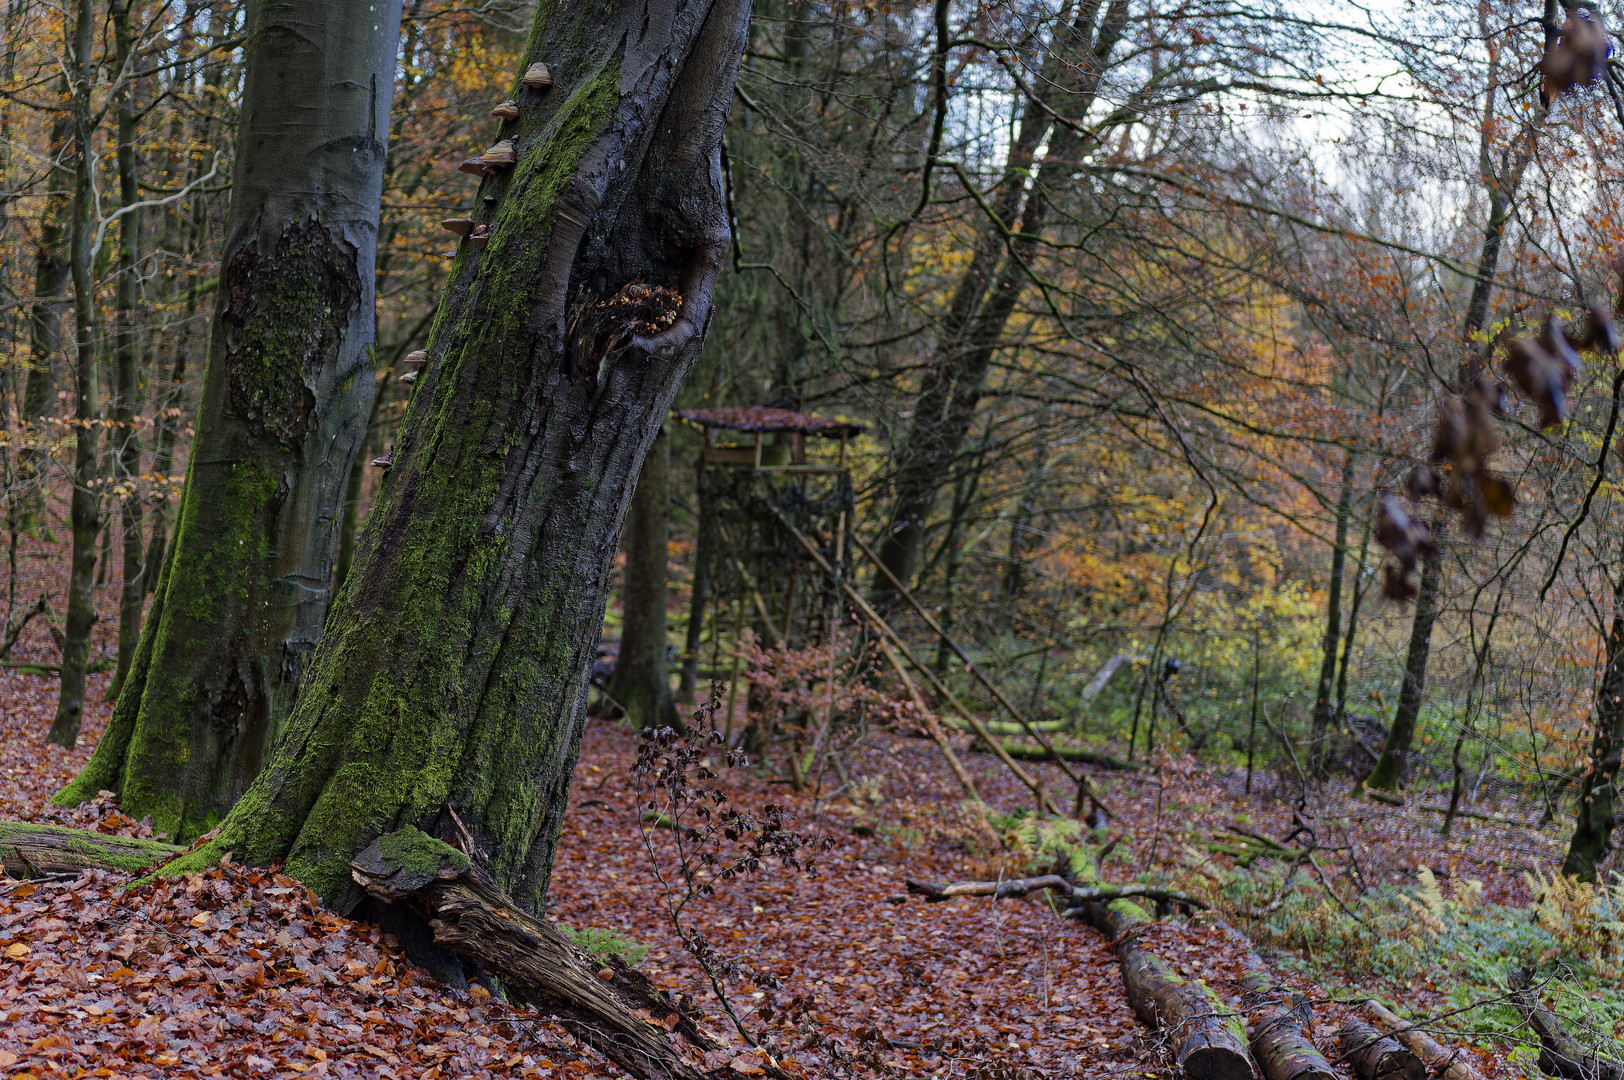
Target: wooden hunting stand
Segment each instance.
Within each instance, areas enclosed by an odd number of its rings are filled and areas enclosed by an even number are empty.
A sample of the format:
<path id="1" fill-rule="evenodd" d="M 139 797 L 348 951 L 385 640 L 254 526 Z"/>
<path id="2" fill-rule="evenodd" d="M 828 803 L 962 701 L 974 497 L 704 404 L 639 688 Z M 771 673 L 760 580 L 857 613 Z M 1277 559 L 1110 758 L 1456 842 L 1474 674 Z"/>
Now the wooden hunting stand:
<path id="1" fill-rule="evenodd" d="M 701 670 L 715 681 L 724 677 L 722 658 L 727 657 L 729 692 L 726 721 L 731 730 L 739 667 L 738 646 L 747 625 L 765 645 L 808 645 L 826 641 L 842 605 L 826 573 L 808 566 L 806 554 L 785 522 L 813 538 L 836 572 L 850 575 L 853 490 L 845 460 L 848 440 L 863 430 L 859 425 L 773 407 L 677 410 L 674 417 L 701 428 L 703 444 L 697 457 L 698 533 L 692 600 L 682 667 L 682 690 L 690 693 Z M 809 440 L 839 441 L 836 453 L 809 456 Z M 710 664 L 701 663 L 708 619 Z M 723 654 L 724 635 L 732 644 Z"/>

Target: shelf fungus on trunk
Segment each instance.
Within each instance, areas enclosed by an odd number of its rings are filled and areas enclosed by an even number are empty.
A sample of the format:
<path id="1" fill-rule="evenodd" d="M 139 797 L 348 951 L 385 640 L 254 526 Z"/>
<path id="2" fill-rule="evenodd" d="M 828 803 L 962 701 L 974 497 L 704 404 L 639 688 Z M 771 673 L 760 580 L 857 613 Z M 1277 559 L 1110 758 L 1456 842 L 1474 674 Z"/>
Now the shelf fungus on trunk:
<path id="1" fill-rule="evenodd" d="M 490 112 L 490 116 L 503 120 L 511 120 L 519 118 L 520 112 L 518 104 L 511 100 L 505 100 L 494 107 Z"/>
<path id="2" fill-rule="evenodd" d="M 480 158 L 474 157 L 464 160 L 458 167 L 458 171 L 481 177 L 492 171 L 492 167 Z"/>
<path id="3" fill-rule="evenodd" d="M 407 354 L 403 361 L 407 368 L 413 370 L 419 370 L 425 367 L 428 361 L 428 354 L 426 350 L 416 350 Z"/>
<path id="4" fill-rule="evenodd" d="M 513 140 L 504 139 L 499 141 L 484 152 L 478 160 L 489 168 L 505 167 L 512 166 L 517 161 Z"/>
<path id="5" fill-rule="evenodd" d="M 375 457 L 371 461 L 371 466 L 387 470 L 392 466 L 392 457 L 387 455 Z"/>
<path id="6" fill-rule="evenodd" d="M 522 79 L 523 85 L 533 89 L 542 89 L 553 85 L 553 78 L 546 64 L 538 61 L 529 66 Z"/>
<path id="7" fill-rule="evenodd" d="M 415 370 L 410 370 L 401 375 L 398 381 L 409 384 L 414 383 L 418 376 L 419 372 Z"/>
<path id="8" fill-rule="evenodd" d="M 462 217 L 452 217 L 441 220 L 442 227 L 447 231 L 460 236 L 466 236 L 473 230 L 475 223 L 472 218 Z"/>
<path id="9" fill-rule="evenodd" d="M 468 237 L 469 242 L 478 248 L 483 248 L 489 240 L 491 236 L 490 226 L 486 225 L 479 225 Z"/>

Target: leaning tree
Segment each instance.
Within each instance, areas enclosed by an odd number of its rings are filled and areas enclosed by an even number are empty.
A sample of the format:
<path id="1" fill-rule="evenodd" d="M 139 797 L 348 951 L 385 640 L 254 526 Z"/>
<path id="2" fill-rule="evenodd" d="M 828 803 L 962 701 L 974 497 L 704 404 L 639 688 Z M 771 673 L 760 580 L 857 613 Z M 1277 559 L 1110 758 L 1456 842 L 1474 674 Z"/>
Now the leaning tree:
<path id="1" fill-rule="evenodd" d="M 152 815 L 157 830 L 187 840 L 217 823 L 257 775 L 323 626 L 348 468 L 361 444 L 373 394 L 374 264 L 401 0 L 292 0 L 249 6 L 246 72 L 228 231 L 197 432 L 167 564 L 109 726 L 86 769 L 56 799 L 72 805 L 109 788 L 135 816 Z"/>
<path id="2" fill-rule="evenodd" d="M 351 861 L 383 834 L 455 841 L 525 910 L 538 911 L 545 894 L 585 714 L 586 691 L 620 527 L 645 455 L 702 343 L 729 237 L 723 202 L 720 143 L 749 19 L 749 0 L 668 0 L 637 6 L 541 5 L 496 146 L 463 167 L 483 175 L 477 220 L 459 224 L 464 232 L 389 468 L 290 715 L 266 766 L 209 842 L 169 865 L 169 872 L 212 865 L 225 854 L 263 865 L 278 859 L 338 911 L 353 911 L 364 895 L 352 876 Z"/>

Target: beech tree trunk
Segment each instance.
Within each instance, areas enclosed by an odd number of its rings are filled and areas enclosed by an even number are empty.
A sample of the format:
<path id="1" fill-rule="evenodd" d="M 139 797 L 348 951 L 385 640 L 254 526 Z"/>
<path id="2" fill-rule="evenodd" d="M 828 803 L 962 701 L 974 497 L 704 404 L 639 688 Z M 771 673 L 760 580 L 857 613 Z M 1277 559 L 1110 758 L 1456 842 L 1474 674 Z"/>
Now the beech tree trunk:
<path id="1" fill-rule="evenodd" d="M 227 851 L 252 864 L 279 860 L 337 911 L 351 912 L 363 898 L 349 862 L 378 836 L 409 826 L 471 850 L 496 884 L 528 912 L 541 911 L 585 716 L 586 692 L 620 528 L 647 451 L 700 350 L 728 240 L 719 149 L 749 20 L 749 0 L 670 0 L 645 6 L 541 5 L 522 64 L 507 87 L 522 113 L 500 130 L 515 146 L 516 164 L 484 177 L 480 217 L 492 227 L 486 247 L 464 239 L 449 276 L 388 474 L 367 520 L 354 561 L 271 760 L 211 841 L 169 865 L 168 873 L 212 865 Z M 519 85 L 526 63 L 545 61 L 555 82 L 542 90 Z"/>
<path id="2" fill-rule="evenodd" d="M 662 431 L 645 457 L 625 525 L 623 546 L 626 554 L 622 584 L 623 621 L 620 648 L 606 695 L 623 709 L 625 717 L 637 727 L 679 724 L 679 719 L 670 685 L 667 659 L 668 641 L 665 579 L 668 554 L 668 440 Z"/>
<path id="3" fill-rule="evenodd" d="M 258 774 L 323 627 L 344 487 L 371 403 L 375 248 L 401 0 L 282 0 L 252 4 L 248 11 L 245 82 L 229 223 L 197 430 L 173 538 L 165 589 L 157 595 L 107 733 L 83 773 L 57 799 L 70 805 L 112 788 L 132 816 L 152 815 L 157 830 L 186 841 L 216 825 Z"/>
<path id="4" fill-rule="evenodd" d="M 142 446 L 136 418 L 139 410 L 139 364 L 137 352 L 136 310 L 141 292 L 137 273 L 141 240 L 141 214 L 136 210 L 121 217 L 117 264 L 116 313 L 110 434 L 116 451 L 115 478 L 129 488 L 120 499 L 122 565 L 116 671 L 108 689 L 108 698 L 116 698 L 126 678 L 138 641 L 146 593 L 143 533 L 143 497 L 140 483 Z M 122 208 L 138 202 L 135 156 L 134 86 L 125 85 L 116 111 L 117 141 L 116 156 Z M 112 6 L 117 68 L 125 71 L 133 46 L 131 0 L 123 0 Z"/>
<path id="5" fill-rule="evenodd" d="M 92 592 L 101 512 L 96 488 L 100 409 L 95 290 L 92 237 L 94 149 L 92 145 L 95 127 L 90 95 L 93 72 L 94 5 L 88 0 L 79 0 L 74 18 L 70 57 L 73 76 L 72 109 L 76 162 L 70 233 L 70 270 L 75 295 L 75 451 L 70 513 L 72 536 L 69 588 L 61 661 L 59 702 L 46 740 L 67 747 L 75 746 L 82 719 L 90 632 L 97 617 Z"/>
<path id="6" fill-rule="evenodd" d="M 1607 644 L 1604 673 L 1595 693 L 1595 728 L 1588 765 L 1582 779 L 1574 830 L 1561 872 L 1591 882 L 1598 880 L 1599 869 L 1613 849 L 1613 834 L 1617 824 L 1617 785 L 1624 748 L 1624 575 L 1615 587 L 1613 618 Z"/>
<path id="7" fill-rule="evenodd" d="M 54 407 L 54 367 L 62 342 L 64 295 L 72 273 L 66 245 L 74 172 L 66 165 L 73 127 L 71 114 L 61 113 L 52 123 L 49 147 L 54 162 L 50 174 L 51 193 L 47 196 L 39 227 L 32 298 L 29 310 L 30 346 L 28 371 L 19 405 L 22 425 L 35 429 Z M 22 490 L 19 526 L 24 531 L 43 527 L 42 489 L 45 454 L 37 447 L 25 446 L 19 455 Z M 44 432 L 32 430 L 33 440 L 44 440 Z"/>

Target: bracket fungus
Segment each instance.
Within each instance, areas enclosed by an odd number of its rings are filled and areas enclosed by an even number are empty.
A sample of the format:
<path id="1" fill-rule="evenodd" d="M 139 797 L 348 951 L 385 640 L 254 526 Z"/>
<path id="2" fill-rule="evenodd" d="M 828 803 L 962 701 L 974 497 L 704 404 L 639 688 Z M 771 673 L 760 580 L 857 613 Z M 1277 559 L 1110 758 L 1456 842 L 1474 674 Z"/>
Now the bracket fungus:
<path id="1" fill-rule="evenodd" d="M 459 165 L 458 171 L 481 177 L 492 171 L 492 167 L 480 158 L 468 158 Z"/>
<path id="2" fill-rule="evenodd" d="M 417 379 L 419 372 L 415 370 L 410 370 L 400 376 L 398 381 L 409 384 L 413 383 Z"/>
<path id="3" fill-rule="evenodd" d="M 503 139 L 492 146 L 477 160 L 489 167 L 504 167 L 513 165 L 516 161 L 516 154 L 513 140 Z"/>
<path id="4" fill-rule="evenodd" d="M 466 236 L 473 230 L 475 223 L 472 218 L 460 217 L 454 217 L 442 220 L 442 227 L 448 231 L 460 236 Z"/>
<path id="5" fill-rule="evenodd" d="M 546 64 L 538 61 L 529 65 L 522 79 L 523 85 L 534 89 L 539 89 L 551 86 L 553 82 L 553 78 Z"/>
<path id="6" fill-rule="evenodd" d="M 428 354 L 426 350 L 417 350 L 407 354 L 404 360 L 405 365 L 410 369 L 415 370 L 419 370 L 426 366 L 428 359 Z"/>
<path id="7" fill-rule="evenodd" d="M 373 458 L 370 463 L 374 467 L 385 469 L 389 469 L 392 465 L 392 457 L 387 455 Z"/>
<path id="8" fill-rule="evenodd" d="M 490 116 L 503 120 L 510 120 L 517 119 L 520 115 L 520 110 L 518 104 L 511 100 L 504 100 L 491 110 Z"/>

